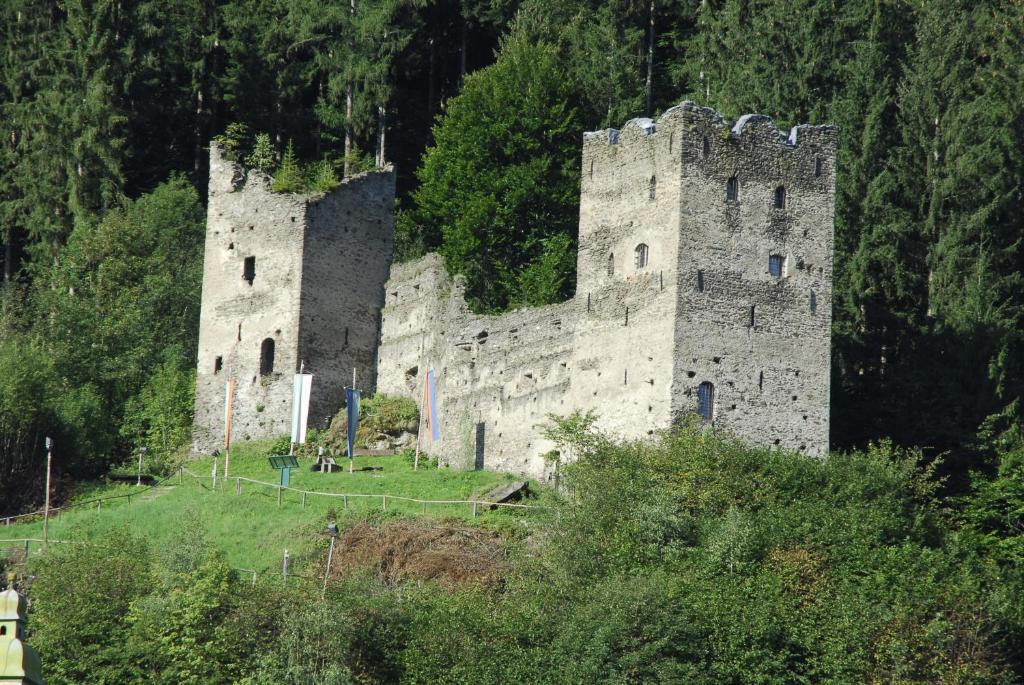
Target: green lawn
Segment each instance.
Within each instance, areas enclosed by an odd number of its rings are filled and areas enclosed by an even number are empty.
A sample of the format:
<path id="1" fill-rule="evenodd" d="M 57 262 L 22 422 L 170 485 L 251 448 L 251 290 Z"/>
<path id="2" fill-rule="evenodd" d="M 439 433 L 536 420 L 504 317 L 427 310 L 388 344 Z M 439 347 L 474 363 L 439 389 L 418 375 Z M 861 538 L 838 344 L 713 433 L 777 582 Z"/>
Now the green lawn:
<path id="1" fill-rule="evenodd" d="M 219 478 L 217 491 L 211 491 L 212 458 L 188 462 L 185 468 L 200 477 L 184 476 L 179 484 L 176 476 L 151 491 L 124 484 L 87 487 L 75 501 L 119 494 L 138 493 L 130 499 L 124 498 L 69 510 L 50 523 L 50 539 L 86 539 L 96 532 L 112 529 L 126 529 L 145 538 L 156 548 L 174 539 L 203 536 L 223 550 L 232 566 L 261 572 L 279 570 L 285 548 L 300 567 L 324 541 L 323 531 L 330 508 L 341 525 L 349 517 L 361 517 L 384 510 L 381 495 L 433 500 L 466 500 L 485 493 L 496 485 L 513 480 L 512 476 L 490 472 L 424 468 L 416 472 L 406 460 L 397 456 L 355 458 L 354 467 L 378 466 L 383 470 L 348 473 L 345 462 L 340 473 L 322 474 L 310 470 L 311 459 L 300 459 L 300 469 L 292 471 L 291 488 L 321 492 L 377 495 L 369 498 L 344 498 L 307 495 L 304 508 L 301 492 L 285 491 L 279 507 L 277 488 L 242 481 L 241 495 L 236 494 L 235 475 L 276 484 L 280 475 L 267 464 L 268 442 L 253 442 L 233 447 L 228 481 Z M 423 504 L 388 498 L 387 511 L 394 514 L 473 517 L 470 505 Z M 42 537 L 42 520 L 0 528 L 0 539 Z M 491 512 L 479 509 L 478 521 L 485 522 L 533 515 L 520 510 Z M 219 460 L 219 472 L 223 474 L 223 461 Z"/>

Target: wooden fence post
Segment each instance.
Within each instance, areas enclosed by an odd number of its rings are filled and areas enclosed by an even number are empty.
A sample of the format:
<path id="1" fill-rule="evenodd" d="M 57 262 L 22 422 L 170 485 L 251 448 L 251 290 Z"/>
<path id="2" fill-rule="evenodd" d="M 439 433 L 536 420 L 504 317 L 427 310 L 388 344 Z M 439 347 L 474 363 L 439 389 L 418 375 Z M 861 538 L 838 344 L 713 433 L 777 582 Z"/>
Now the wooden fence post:
<path id="1" fill-rule="evenodd" d="M 386 511 L 387 509 L 387 500 L 386 495 L 382 495 L 382 500 L 383 510 Z"/>
<path id="2" fill-rule="evenodd" d="M 306 509 L 306 499 L 307 493 L 303 490 L 302 497 L 302 509 Z"/>
<path id="3" fill-rule="evenodd" d="M 241 495 L 242 486 L 241 483 L 241 479 L 238 477 L 236 477 L 236 495 Z"/>
<path id="4" fill-rule="evenodd" d="M 346 493 L 344 496 L 343 494 L 344 508 L 344 509 L 348 510 L 348 498 Z"/>
<path id="5" fill-rule="evenodd" d="M 472 516 L 475 518 L 477 515 L 477 504 L 476 500 L 472 500 Z"/>

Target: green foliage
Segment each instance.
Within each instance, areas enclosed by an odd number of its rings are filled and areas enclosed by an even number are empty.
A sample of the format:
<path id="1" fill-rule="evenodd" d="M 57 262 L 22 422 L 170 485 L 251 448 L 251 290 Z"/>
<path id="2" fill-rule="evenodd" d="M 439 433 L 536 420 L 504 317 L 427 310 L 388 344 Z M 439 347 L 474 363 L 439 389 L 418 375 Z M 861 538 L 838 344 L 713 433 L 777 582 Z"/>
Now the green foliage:
<path id="1" fill-rule="evenodd" d="M 179 349 L 170 346 L 164 352 L 164 358 L 137 395 L 128 401 L 121 430 L 122 437 L 147 447 L 150 465 L 168 464 L 168 460 L 176 451 L 187 443 L 191 433 L 194 393 L 195 370 L 190 366 L 186 367 L 184 361 L 188 357 Z M 158 473 L 167 473 L 166 469 L 150 469 Z"/>
<path id="2" fill-rule="evenodd" d="M 57 685 L 70 685 L 83 682 L 108 683 L 138 682 L 142 675 L 137 665 L 125 657 L 125 639 L 129 631 L 131 605 L 152 590 L 151 557 L 146 541 L 121 530 L 101 535 L 88 542 L 81 540 L 54 546 L 39 564 L 31 591 L 32 604 L 32 644 L 44 657 L 45 682 Z"/>
<path id="3" fill-rule="evenodd" d="M 251 151 L 245 160 L 246 167 L 265 173 L 270 173 L 275 166 L 276 160 L 276 155 L 269 135 L 265 133 L 257 133 Z"/>
<path id="4" fill-rule="evenodd" d="M 275 172 L 272 188 L 273 192 L 289 192 L 293 193 L 302 191 L 305 185 L 302 171 L 295 155 L 294 148 L 290 140 L 279 166 Z"/>
<path id="5" fill-rule="evenodd" d="M 310 164 L 307 169 L 308 183 L 308 187 L 311 192 L 318 193 L 326 193 L 332 191 L 340 185 L 340 181 L 337 175 L 334 165 L 329 161 L 325 159 L 317 163 Z"/>
<path id="6" fill-rule="evenodd" d="M 246 124 L 239 122 L 233 122 L 228 125 L 223 133 L 213 138 L 223 147 L 226 158 L 232 161 L 240 162 L 248 157 L 252 143 L 252 137 Z"/>
<path id="7" fill-rule="evenodd" d="M 466 276 L 468 301 L 478 311 L 498 311 L 514 303 L 542 304 L 566 298 L 574 288 L 574 254 L 579 186 L 578 133 L 583 125 L 555 49 L 543 44 L 532 44 L 520 35 L 506 40 L 495 64 L 467 78 L 462 94 L 452 99 L 434 129 L 435 145 L 429 149 L 417 174 L 422 185 L 413 193 L 414 209 L 401 222 L 400 240 L 440 250 L 450 271 Z"/>

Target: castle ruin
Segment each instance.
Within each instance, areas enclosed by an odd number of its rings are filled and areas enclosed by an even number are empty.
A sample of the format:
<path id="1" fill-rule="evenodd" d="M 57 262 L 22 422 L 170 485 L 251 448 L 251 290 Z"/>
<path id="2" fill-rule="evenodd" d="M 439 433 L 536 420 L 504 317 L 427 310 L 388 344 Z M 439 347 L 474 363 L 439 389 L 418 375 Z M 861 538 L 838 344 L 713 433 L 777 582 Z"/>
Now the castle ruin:
<path id="1" fill-rule="evenodd" d="M 494 316 L 472 314 L 465 302 L 461 278 L 451 278 L 437 255 L 391 266 L 393 176 L 389 171 L 360 175 L 322 198 L 271 195 L 263 182 L 239 183 L 240 170 L 213 153 L 196 402 L 196 449 L 209 449 L 223 437 L 224 363 L 237 379 L 235 435 L 266 438 L 289 432 L 291 375 L 303 359 L 315 378 L 311 424 L 320 424 L 341 405 L 346 368 L 359 368 L 360 388 L 419 399 L 426 370 L 435 369 L 441 439 L 424 441 L 428 451 L 450 466 L 511 471 L 543 478 L 551 475 L 553 445 L 541 436 L 549 415 L 594 410 L 599 429 L 624 438 L 642 438 L 693 416 L 753 443 L 822 455 L 828 450 L 832 262 L 836 129 L 830 126 L 797 126 L 785 135 L 766 117 L 748 114 L 731 126 L 715 111 L 684 102 L 656 120 L 634 119 L 622 128 L 584 134 L 576 295 L 567 302 Z M 261 297 L 245 279 L 243 256 L 266 256 L 270 272 Z M 279 378 L 260 375 L 260 335 L 275 339 Z M 249 238 L 240 252 L 228 246 L 239 232 Z M 237 325 L 255 337 L 235 339 Z"/>

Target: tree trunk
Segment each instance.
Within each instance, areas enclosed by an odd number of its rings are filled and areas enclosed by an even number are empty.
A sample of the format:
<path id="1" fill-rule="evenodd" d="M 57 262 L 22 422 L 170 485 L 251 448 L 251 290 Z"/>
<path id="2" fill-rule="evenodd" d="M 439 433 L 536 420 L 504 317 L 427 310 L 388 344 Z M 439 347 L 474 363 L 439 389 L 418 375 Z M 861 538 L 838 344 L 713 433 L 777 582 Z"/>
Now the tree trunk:
<path id="1" fill-rule="evenodd" d="M 434 104 L 436 95 L 435 90 L 436 64 L 436 51 L 435 40 L 432 35 L 429 41 L 429 68 L 427 102 L 428 119 L 432 120 L 432 116 L 434 111 Z"/>
<path id="2" fill-rule="evenodd" d="M 203 119 L 205 114 L 204 107 L 204 98 L 202 85 L 205 69 L 204 67 L 199 76 L 199 84 L 196 91 L 196 109 L 194 123 L 194 160 L 193 164 L 194 180 L 197 184 L 202 182 L 203 178 L 201 174 L 203 156 L 202 152 L 205 140 Z"/>
<path id="3" fill-rule="evenodd" d="M 385 149 L 387 118 L 385 105 L 378 105 L 378 131 L 377 154 L 377 167 L 383 167 L 386 162 L 386 147 Z"/>
<path id="4" fill-rule="evenodd" d="M 460 89 L 466 75 L 467 65 L 467 22 L 463 16 L 461 27 L 460 67 Z"/>
<path id="5" fill-rule="evenodd" d="M 346 114 L 345 129 L 344 152 L 345 156 L 343 174 L 346 178 L 350 175 L 351 169 L 351 156 L 353 148 L 353 134 L 352 125 L 354 82 L 350 72 L 346 85 Z M 356 0 L 350 0 L 350 13 L 353 18 L 356 13 Z"/>
<path id="6" fill-rule="evenodd" d="M 655 34 L 655 0 L 651 0 L 650 7 L 648 44 L 647 69 L 646 82 L 646 103 L 645 112 L 647 117 L 650 117 L 652 112 L 652 94 Z"/>
<path id="7" fill-rule="evenodd" d="M 5 236 L 4 245 L 4 254 L 3 277 L 4 283 L 9 283 L 11 279 L 12 271 L 13 252 L 12 243 L 13 238 L 12 231 L 8 230 Z"/>

